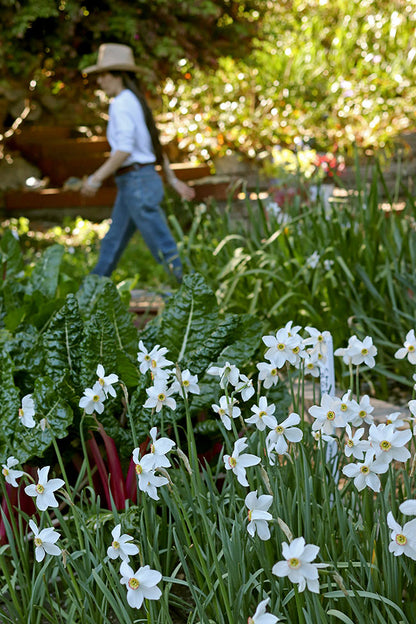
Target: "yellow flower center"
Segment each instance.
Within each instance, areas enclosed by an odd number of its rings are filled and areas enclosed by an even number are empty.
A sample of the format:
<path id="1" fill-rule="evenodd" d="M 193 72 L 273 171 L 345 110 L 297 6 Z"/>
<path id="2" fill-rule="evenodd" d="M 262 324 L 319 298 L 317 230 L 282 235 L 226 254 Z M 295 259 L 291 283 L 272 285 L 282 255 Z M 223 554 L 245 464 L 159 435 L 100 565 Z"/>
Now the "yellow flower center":
<path id="1" fill-rule="evenodd" d="M 290 559 L 287 562 L 290 568 L 295 569 L 299 568 L 301 566 L 301 562 L 298 558 L 294 557 Z"/>
<path id="2" fill-rule="evenodd" d="M 402 546 L 406 544 L 407 543 L 407 539 L 405 535 L 403 534 L 397 534 L 395 539 L 397 544 Z"/>
<path id="3" fill-rule="evenodd" d="M 324 338 L 323 339 L 323 335 L 319 335 L 317 338 L 318 343 L 319 342 L 322 342 Z"/>
<path id="4" fill-rule="evenodd" d="M 299 350 L 299 346 L 297 346 L 293 348 L 292 351 L 295 355 L 296 354 L 298 353 L 300 349 Z"/>
<path id="5" fill-rule="evenodd" d="M 153 359 L 152 361 L 151 359 L 151 366 L 154 368 L 158 367 L 157 366 L 157 361 Z"/>
<path id="6" fill-rule="evenodd" d="M 415 346 L 413 345 L 409 345 L 408 347 L 408 351 L 410 352 L 414 352 L 415 350 Z"/>
<path id="7" fill-rule="evenodd" d="M 354 445 L 353 441 L 352 439 L 348 439 L 347 444 L 348 447 L 352 448 Z"/>
<path id="8" fill-rule="evenodd" d="M 35 489 L 38 494 L 43 494 L 44 490 L 44 486 L 40 484 L 37 484 Z"/>
<path id="9" fill-rule="evenodd" d="M 277 346 L 277 349 L 280 351 L 284 351 L 285 349 L 285 345 L 283 343 L 279 343 Z"/>
<path id="10" fill-rule="evenodd" d="M 276 376 L 277 374 L 277 369 L 275 368 L 270 371 L 271 376 Z"/>
<path id="11" fill-rule="evenodd" d="M 364 474 L 368 474 L 370 471 L 368 467 L 369 466 L 364 465 L 362 467 L 361 465 L 360 471 Z"/>
<path id="12" fill-rule="evenodd" d="M 112 547 L 116 550 L 120 548 L 120 545 L 118 541 L 113 541 L 112 543 Z"/>
<path id="13" fill-rule="evenodd" d="M 138 580 L 134 577 L 133 577 L 129 579 L 128 584 L 129 588 L 133 590 L 137 590 L 138 589 L 140 584 Z"/>
<path id="14" fill-rule="evenodd" d="M 392 445 L 391 444 L 389 441 L 385 440 L 384 440 L 380 443 L 380 447 L 382 451 L 388 451 L 390 450 Z"/>
<path id="15" fill-rule="evenodd" d="M 219 415 L 221 416 L 225 415 L 226 411 L 222 408 L 220 408 L 219 411 Z"/>
<path id="16" fill-rule="evenodd" d="M 154 444 L 151 444 L 150 447 L 150 451 L 151 453 L 155 453 L 155 448 Z"/>
<path id="17" fill-rule="evenodd" d="M 281 434 L 283 434 L 284 430 L 284 428 L 280 425 L 278 425 L 275 429 L 276 433 Z"/>
<path id="18" fill-rule="evenodd" d="M 306 367 L 309 369 L 313 369 L 314 368 L 314 364 L 310 362 L 309 362 Z"/>
<path id="19" fill-rule="evenodd" d="M 343 403 L 342 402 L 340 409 L 342 409 L 340 410 L 344 412 L 348 410 L 348 408 L 347 404 Z"/>
<path id="20" fill-rule="evenodd" d="M 39 537 L 35 537 L 34 540 L 35 546 L 38 547 L 42 546 L 42 541 Z"/>
<path id="21" fill-rule="evenodd" d="M 19 418 L 22 418 L 24 416 L 24 412 L 23 408 L 19 408 L 18 414 Z"/>
<path id="22" fill-rule="evenodd" d="M 327 412 L 327 419 L 331 421 L 335 419 L 335 412 L 331 410 Z"/>
<path id="23" fill-rule="evenodd" d="M 183 385 L 184 387 L 188 387 L 190 384 L 191 383 L 187 380 L 183 380 Z"/>
<path id="24" fill-rule="evenodd" d="M 162 402 L 166 399 L 166 395 L 164 393 L 160 393 L 158 396 L 158 401 Z"/>
<path id="25" fill-rule="evenodd" d="M 234 468 L 236 466 L 237 462 L 235 458 L 231 456 L 230 455 L 229 461 L 229 466 L 230 464 L 231 468 Z"/>
<path id="26" fill-rule="evenodd" d="M 103 378 L 99 378 L 98 380 L 100 385 L 103 386 L 105 385 L 105 382 Z"/>
<path id="27" fill-rule="evenodd" d="M 358 415 L 359 415 L 360 418 L 363 419 L 366 417 L 367 413 L 365 410 L 360 410 Z"/>
<path id="28" fill-rule="evenodd" d="M 252 617 L 248 617 L 248 619 L 247 624 L 255 624 L 254 619 Z"/>
<path id="29" fill-rule="evenodd" d="M 362 356 L 363 355 L 367 355 L 368 354 L 368 350 L 367 348 L 363 348 L 361 351 Z"/>
<path id="30" fill-rule="evenodd" d="M 142 474 L 143 470 L 142 466 L 140 464 L 136 464 L 135 468 L 136 472 L 138 475 Z"/>
<path id="31" fill-rule="evenodd" d="M 263 411 L 260 411 L 258 415 L 258 416 L 260 419 L 267 415 L 267 412 Z"/>
<path id="32" fill-rule="evenodd" d="M 93 402 L 99 402 L 100 398 L 99 395 L 94 395 L 92 398 Z"/>
<path id="33" fill-rule="evenodd" d="M 144 357 L 145 362 L 146 361 L 150 361 L 151 359 L 149 355 L 147 353 Z"/>
<path id="34" fill-rule="evenodd" d="M 248 510 L 248 519 L 251 523 L 252 517 L 252 510 Z"/>
<path id="35" fill-rule="evenodd" d="M 9 472 L 9 471 L 5 466 L 2 471 L 2 473 L 5 477 L 8 476 Z"/>

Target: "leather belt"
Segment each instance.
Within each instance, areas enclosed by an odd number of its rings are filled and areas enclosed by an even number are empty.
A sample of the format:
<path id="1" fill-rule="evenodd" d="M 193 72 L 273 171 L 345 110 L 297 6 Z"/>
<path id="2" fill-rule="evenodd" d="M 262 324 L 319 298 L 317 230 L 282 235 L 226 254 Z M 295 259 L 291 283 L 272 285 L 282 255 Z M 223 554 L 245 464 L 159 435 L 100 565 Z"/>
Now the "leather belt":
<path id="1" fill-rule="evenodd" d="M 120 168 L 116 170 L 114 175 L 119 176 L 127 174 L 128 172 L 135 171 L 147 166 L 153 166 L 157 163 L 154 162 L 150 163 L 133 163 L 130 165 L 123 167 Z"/>

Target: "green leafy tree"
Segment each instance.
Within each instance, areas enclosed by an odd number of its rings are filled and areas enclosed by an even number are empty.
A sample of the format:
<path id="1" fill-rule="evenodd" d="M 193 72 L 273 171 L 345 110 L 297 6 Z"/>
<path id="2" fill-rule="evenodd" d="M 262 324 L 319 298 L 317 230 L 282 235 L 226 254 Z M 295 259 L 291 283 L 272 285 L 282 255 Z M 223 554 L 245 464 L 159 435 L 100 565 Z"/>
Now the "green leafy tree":
<path id="1" fill-rule="evenodd" d="M 133 47 L 138 62 L 142 65 L 144 77 L 151 82 L 157 82 L 162 78 L 173 73 L 179 59 L 186 58 L 200 66 L 214 66 L 218 57 L 230 53 L 238 55 L 245 51 L 256 32 L 262 4 L 261 0 L 197 0 L 185 2 L 178 0 L 1 0 L 0 53 L 1 64 L 5 73 L 26 78 L 41 71 L 46 78 L 73 78 L 80 69 L 93 61 L 99 44 L 105 42 L 116 42 L 125 43 Z"/>

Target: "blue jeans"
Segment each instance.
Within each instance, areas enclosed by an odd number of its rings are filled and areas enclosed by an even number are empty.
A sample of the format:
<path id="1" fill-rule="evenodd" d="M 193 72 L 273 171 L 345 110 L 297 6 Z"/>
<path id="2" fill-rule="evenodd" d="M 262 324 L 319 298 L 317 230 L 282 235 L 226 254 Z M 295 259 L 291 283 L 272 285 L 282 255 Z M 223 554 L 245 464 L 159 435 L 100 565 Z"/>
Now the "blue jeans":
<path id="1" fill-rule="evenodd" d="M 110 228 L 102 241 L 98 262 L 92 273 L 110 277 L 135 230 L 138 229 L 156 261 L 160 263 L 180 281 L 182 277 L 182 266 L 175 241 L 170 231 L 163 211 L 160 206 L 164 194 L 162 181 L 153 165 L 149 165 L 115 177 L 118 191 L 112 213 Z"/>

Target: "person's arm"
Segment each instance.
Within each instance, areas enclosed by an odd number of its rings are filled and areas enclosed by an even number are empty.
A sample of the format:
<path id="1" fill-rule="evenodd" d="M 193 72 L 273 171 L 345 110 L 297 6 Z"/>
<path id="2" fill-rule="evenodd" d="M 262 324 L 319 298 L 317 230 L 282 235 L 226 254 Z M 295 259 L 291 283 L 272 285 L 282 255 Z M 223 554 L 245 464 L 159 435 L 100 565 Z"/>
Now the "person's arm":
<path id="1" fill-rule="evenodd" d="M 93 196 L 101 186 L 104 180 L 116 172 L 116 170 L 120 168 L 130 154 L 129 152 L 117 150 L 107 158 L 107 160 L 91 175 L 86 179 L 81 189 L 81 194 L 88 196 Z"/>
<path id="2" fill-rule="evenodd" d="M 191 187 L 177 178 L 174 173 L 170 167 L 170 163 L 168 157 L 163 153 L 163 170 L 167 181 L 170 186 L 175 189 L 182 199 L 191 200 L 195 197 L 195 190 Z"/>

